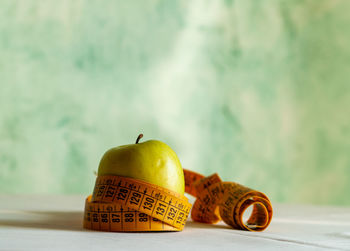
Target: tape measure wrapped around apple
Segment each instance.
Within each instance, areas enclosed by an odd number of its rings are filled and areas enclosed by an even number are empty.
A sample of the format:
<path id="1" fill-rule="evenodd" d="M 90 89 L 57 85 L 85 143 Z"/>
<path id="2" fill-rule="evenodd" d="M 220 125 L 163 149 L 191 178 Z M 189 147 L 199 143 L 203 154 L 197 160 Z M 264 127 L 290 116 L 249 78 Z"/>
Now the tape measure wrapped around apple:
<path id="1" fill-rule="evenodd" d="M 135 144 L 120 146 L 109 150 L 105 153 L 100 162 L 93 194 L 87 197 L 85 204 L 84 219 L 84 227 L 92 230 L 129 232 L 138 231 L 181 231 L 185 226 L 188 216 L 191 212 L 191 216 L 194 221 L 213 224 L 221 220 L 236 229 L 255 231 L 261 231 L 267 228 L 272 218 L 272 206 L 266 195 L 233 182 L 222 182 L 217 174 L 206 177 L 200 174 L 187 170 L 182 169 L 181 164 L 175 152 L 167 145 L 161 141 L 151 140 L 142 143 L 138 141 L 144 136 L 140 133 Z M 250 218 L 244 223 L 243 214 L 249 206 L 254 206 Z M 185 191 L 197 198 L 191 210 L 192 206 L 184 195 Z"/>

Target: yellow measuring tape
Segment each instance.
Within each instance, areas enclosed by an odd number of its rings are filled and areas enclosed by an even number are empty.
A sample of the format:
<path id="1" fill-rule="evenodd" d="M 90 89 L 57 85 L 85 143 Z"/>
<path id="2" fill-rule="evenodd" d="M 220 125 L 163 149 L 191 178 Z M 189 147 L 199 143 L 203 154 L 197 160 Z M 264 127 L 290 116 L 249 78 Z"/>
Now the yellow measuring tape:
<path id="1" fill-rule="evenodd" d="M 252 231 L 261 231 L 267 228 L 272 218 L 272 206 L 266 195 L 233 182 L 222 182 L 217 173 L 207 177 L 188 170 L 184 170 L 185 180 L 185 191 L 197 198 L 191 211 L 192 206 L 186 197 L 182 195 L 161 187 L 139 180 L 118 176 L 101 176 L 97 177 L 93 194 L 86 198 L 84 216 L 84 228 L 96 230 L 125 232 L 140 231 L 181 231 L 184 227 L 190 211 L 192 220 L 207 223 L 215 223 L 222 220 L 233 228 Z M 251 215 L 247 222 L 243 222 L 243 214 L 249 206 L 254 206 Z"/>

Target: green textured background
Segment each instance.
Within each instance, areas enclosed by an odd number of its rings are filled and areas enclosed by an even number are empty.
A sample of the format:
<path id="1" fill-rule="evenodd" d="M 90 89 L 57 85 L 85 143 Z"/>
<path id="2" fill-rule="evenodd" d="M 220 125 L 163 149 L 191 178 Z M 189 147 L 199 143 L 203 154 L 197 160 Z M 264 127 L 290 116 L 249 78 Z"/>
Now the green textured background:
<path id="1" fill-rule="evenodd" d="M 288 202 L 350 205 L 350 14 L 350 1 L 322 0 L 304 1 L 101 1 L 46 1 L 30 0 L 26 1 L 0 0 L 0 193 L 91 193 L 95 176 L 93 174 L 103 153 L 110 147 L 134 142 L 139 132 L 145 133 L 145 140 L 153 138 L 166 142 L 177 152 L 184 167 L 207 174 L 217 172 L 226 180 L 236 181 L 264 192 L 274 201 Z"/>

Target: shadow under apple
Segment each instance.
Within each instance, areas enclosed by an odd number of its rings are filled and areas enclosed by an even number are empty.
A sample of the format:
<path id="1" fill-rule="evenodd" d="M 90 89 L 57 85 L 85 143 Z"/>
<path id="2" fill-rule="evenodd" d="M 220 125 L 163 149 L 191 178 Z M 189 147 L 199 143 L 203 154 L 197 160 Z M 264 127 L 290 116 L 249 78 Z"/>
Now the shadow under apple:
<path id="1" fill-rule="evenodd" d="M 54 230 L 77 231 L 91 231 L 83 228 L 83 211 L 12 211 L 4 213 L 0 216 L 0 226 L 16 227 L 23 228 L 28 228 L 49 229 Z M 190 220 L 186 224 L 185 229 L 189 230 L 190 229 L 199 228 L 204 229 L 202 228 L 230 229 L 230 227 L 225 225 L 217 224 L 217 225 L 194 222 Z"/>
<path id="2" fill-rule="evenodd" d="M 35 228 L 44 229 L 76 231 L 82 231 L 86 230 L 82 227 L 83 217 L 83 212 L 77 211 L 11 211 L 1 215 L 0 220 L 0 226 L 4 226 L 26 228 Z"/>

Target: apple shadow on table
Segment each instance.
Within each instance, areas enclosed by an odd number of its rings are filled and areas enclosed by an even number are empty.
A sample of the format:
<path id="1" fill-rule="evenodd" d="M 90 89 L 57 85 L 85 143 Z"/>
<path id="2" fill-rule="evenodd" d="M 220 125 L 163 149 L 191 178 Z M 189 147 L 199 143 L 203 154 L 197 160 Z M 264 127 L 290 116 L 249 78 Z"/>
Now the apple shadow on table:
<path id="1" fill-rule="evenodd" d="M 83 228 L 83 212 L 75 211 L 20 211 L 19 214 L 15 212 L 10 214 L 10 216 L 6 219 L 0 219 L 0 226 L 16 227 L 23 228 L 52 229 L 51 230 L 79 231 L 90 231 Z M 230 227 L 226 225 L 216 224 L 218 225 L 201 223 L 190 221 L 186 223 L 185 229 L 189 230 L 197 228 L 204 229 L 230 229 Z M 31 220 L 28 219 L 28 217 L 22 217 L 25 215 L 30 216 Z"/>
<path id="2" fill-rule="evenodd" d="M 83 222 L 83 212 L 75 211 L 20 211 L 20 214 L 12 213 L 11 212 L 10 219 L 0 219 L 0 226 L 4 226 L 26 228 L 50 229 L 55 230 L 80 231 L 86 231 L 82 226 Z M 31 220 L 23 217 L 24 214 L 30 216 Z"/>

